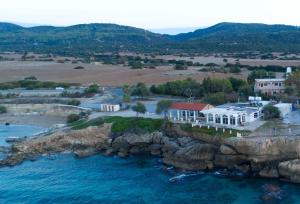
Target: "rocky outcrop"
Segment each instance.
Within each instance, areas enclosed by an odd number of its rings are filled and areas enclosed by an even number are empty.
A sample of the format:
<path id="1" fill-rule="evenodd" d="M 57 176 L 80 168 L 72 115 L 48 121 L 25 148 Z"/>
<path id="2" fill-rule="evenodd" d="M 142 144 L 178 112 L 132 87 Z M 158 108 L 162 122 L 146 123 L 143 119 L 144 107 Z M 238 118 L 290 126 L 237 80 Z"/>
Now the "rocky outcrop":
<path id="1" fill-rule="evenodd" d="M 300 145 L 300 137 L 266 137 L 258 138 L 260 137 L 250 138 L 230 138 L 224 141 L 224 144 L 234 148 L 236 152 L 240 155 L 247 155 L 248 159 L 256 163 L 263 163 L 273 161 L 290 160 L 298 158 L 298 154 Z"/>
<path id="2" fill-rule="evenodd" d="M 101 151 L 110 147 L 111 140 L 109 136 L 111 127 L 108 123 L 99 128 L 97 127 L 90 127 L 84 130 L 72 131 L 66 133 L 64 132 L 57 132 L 51 135 L 47 136 L 30 139 L 17 144 L 12 147 L 11 155 L 4 160 L 0 161 L 0 166 L 11 166 L 16 165 L 22 162 L 26 159 L 30 159 L 36 156 L 44 154 L 56 153 L 66 151 L 72 151 L 79 157 L 89 156 L 97 152 Z"/>
<path id="3" fill-rule="evenodd" d="M 289 161 L 281 162 L 278 167 L 279 169 L 279 175 L 283 177 L 289 181 L 296 183 L 300 183 L 300 161 L 298 158 L 297 160 L 293 160 Z"/>

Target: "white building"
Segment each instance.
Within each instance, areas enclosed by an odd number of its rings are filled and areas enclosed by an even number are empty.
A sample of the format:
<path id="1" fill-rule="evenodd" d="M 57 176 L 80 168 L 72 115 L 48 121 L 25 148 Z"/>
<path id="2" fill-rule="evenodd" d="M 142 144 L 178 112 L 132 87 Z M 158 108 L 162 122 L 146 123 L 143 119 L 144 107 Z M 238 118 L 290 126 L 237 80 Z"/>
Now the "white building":
<path id="1" fill-rule="evenodd" d="M 181 102 L 177 102 L 172 104 L 169 113 L 169 118 L 174 121 L 189 122 L 194 122 L 199 121 L 204 119 L 204 116 L 202 112 L 203 110 L 207 110 L 214 107 L 212 105 L 203 103 L 195 103 Z"/>
<path id="2" fill-rule="evenodd" d="M 246 126 L 250 124 L 252 122 L 259 120 L 263 115 L 262 111 L 263 107 L 270 103 L 266 101 L 251 101 L 253 102 L 245 103 L 233 103 L 221 105 L 211 109 L 202 111 L 202 112 L 205 116 L 206 120 L 206 124 L 210 124 L 213 126 L 232 126 L 230 127 Z"/>
<path id="3" fill-rule="evenodd" d="M 120 105 L 118 104 L 101 104 L 100 107 L 100 111 L 105 112 L 116 112 L 120 110 Z"/>

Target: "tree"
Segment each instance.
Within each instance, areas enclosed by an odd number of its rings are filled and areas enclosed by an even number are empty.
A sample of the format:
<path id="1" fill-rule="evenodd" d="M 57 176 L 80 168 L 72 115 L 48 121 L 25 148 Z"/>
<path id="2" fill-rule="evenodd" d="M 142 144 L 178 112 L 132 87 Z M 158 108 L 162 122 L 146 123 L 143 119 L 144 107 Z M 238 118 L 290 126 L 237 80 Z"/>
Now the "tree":
<path id="1" fill-rule="evenodd" d="M 295 72 L 289 76 L 286 82 L 287 85 L 295 89 L 295 91 L 300 97 L 300 70 L 299 70 Z"/>
<path id="2" fill-rule="evenodd" d="M 272 105 L 268 105 L 263 108 L 264 118 L 266 120 L 274 119 L 275 118 L 279 118 L 280 116 L 280 112 L 278 108 Z"/>
<path id="3" fill-rule="evenodd" d="M 7 108 L 3 106 L 0 106 L 0 114 L 8 113 L 7 112 Z"/>
<path id="4" fill-rule="evenodd" d="M 99 88 L 100 87 L 96 84 L 93 84 L 89 86 L 85 91 L 85 93 L 97 93 Z"/>
<path id="5" fill-rule="evenodd" d="M 77 121 L 80 120 L 80 116 L 77 114 L 71 114 L 69 115 L 68 115 L 67 119 L 67 123 L 72 123 Z"/>
<path id="6" fill-rule="evenodd" d="M 231 72 L 229 73 L 240 73 L 241 71 L 240 67 L 236 65 L 231 67 L 230 67 L 229 71 Z"/>
<path id="7" fill-rule="evenodd" d="M 156 112 L 158 114 L 162 114 L 162 113 L 164 114 L 164 118 L 167 119 L 167 114 L 172 104 L 172 101 L 168 100 L 162 100 L 157 103 Z"/>
<path id="8" fill-rule="evenodd" d="M 248 81 L 250 84 L 254 83 L 255 79 L 270 78 L 275 78 L 276 76 L 274 72 L 269 72 L 263 69 L 259 69 L 252 71 L 249 75 L 248 77 Z"/>
<path id="9" fill-rule="evenodd" d="M 82 103 L 80 101 L 76 99 L 73 99 L 69 101 L 68 100 L 67 105 L 76 106 L 78 106 Z"/>
<path id="10" fill-rule="evenodd" d="M 130 87 L 128 85 L 124 85 L 123 88 L 123 102 L 126 103 L 130 103 L 131 102 L 130 91 Z"/>
<path id="11" fill-rule="evenodd" d="M 148 89 L 144 83 L 138 83 L 136 86 L 132 87 L 131 95 L 136 96 L 142 97 L 142 98 L 150 95 L 150 93 Z"/>
<path id="12" fill-rule="evenodd" d="M 147 110 L 146 109 L 145 105 L 143 103 L 139 102 L 137 102 L 136 105 L 132 106 L 132 110 L 136 112 L 136 116 L 139 117 L 139 114 L 145 114 Z"/>

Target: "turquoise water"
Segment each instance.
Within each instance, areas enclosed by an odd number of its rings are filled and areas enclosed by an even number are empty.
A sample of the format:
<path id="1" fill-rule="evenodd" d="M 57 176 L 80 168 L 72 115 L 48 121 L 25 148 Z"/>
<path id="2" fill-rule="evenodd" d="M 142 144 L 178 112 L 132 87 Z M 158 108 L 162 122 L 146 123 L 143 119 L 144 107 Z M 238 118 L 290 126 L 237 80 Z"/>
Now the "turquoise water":
<path id="1" fill-rule="evenodd" d="M 143 156 L 137 156 L 124 159 L 116 157 L 107 157 L 99 155 L 83 159 L 76 159 L 70 154 L 55 155 L 42 157 L 34 162 L 28 161 L 18 166 L 10 168 L 8 167 L 0 168 L 0 204 L 46 204 L 50 203 L 75 204 L 96 203 L 113 204 L 126 203 L 141 204 L 145 203 L 174 204 L 188 204 L 192 203 L 211 204 L 245 204 L 276 203 L 285 204 L 300 203 L 300 185 L 296 185 L 278 182 L 274 180 L 250 179 L 239 177 L 228 178 L 214 172 L 183 172 L 167 166 L 164 166 L 158 158 Z M 271 185 L 276 188 L 276 192 L 272 192 L 267 188 Z M 268 199 L 269 201 L 263 201 L 262 198 Z"/>
<path id="2" fill-rule="evenodd" d="M 51 158 L 44 157 L 34 162 L 26 162 L 19 166 L 11 168 L 4 168 L 0 169 L 0 203 L 14 204 L 21 203 L 31 204 L 36 203 L 62 203 L 66 204 L 103 203 L 176 203 L 180 204 L 189 203 L 218 204 L 226 204 L 281 203 L 285 204 L 294 203 L 300 203 L 300 186 L 284 183 L 277 183 L 271 180 L 264 180 L 239 178 L 231 179 L 216 176 L 212 173 L 185 173 L 185 178 L 183 172 L 178 172 L 166 169 L 156 158 L 146 157 L 132 157 L 125 159 L 114 157 L 105 157 L 100 155 L 83 159 L 75 159 L 72 155 L 66 154 L 52 156 Z M 272 200 L 272 202 L 265 202 L 261 201 L 261 197 L 268 194 L 264 188 L 265 184 L 275 184 L 281 189 L 278 198 Z"/>
<path id="3" fill-rule="evenodd" d="M 5 140 L 8 137 L 14 136 L 19 137 L 23 137 L 27 136 L 28 137 L 34 134 L 42 131 L 46 129 L 44 128 L 34 126 L 16 125 L 12 125 L 8 126 L 0 125 L 0 146 L 6 146 L 10 145 L 6 143 Z"/>

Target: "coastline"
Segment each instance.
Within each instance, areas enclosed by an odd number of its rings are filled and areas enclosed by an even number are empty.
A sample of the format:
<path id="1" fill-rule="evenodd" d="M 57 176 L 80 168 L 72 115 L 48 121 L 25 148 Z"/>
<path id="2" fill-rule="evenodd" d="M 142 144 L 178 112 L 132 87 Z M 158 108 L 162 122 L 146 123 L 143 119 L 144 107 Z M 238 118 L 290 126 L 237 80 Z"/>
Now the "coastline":
<path id="1" fill-rule="evenodd" d="M 65 117 L 57 116 L 36 115 L 19 115 L 3 114 L 0 118 L 0 124 L 11 123 L 9 124 L 18 125 L 26 125 L 37 126 L 45 128 L 48 128 L 53 126 L 57 124 L 64 124 L 66 123 L 66 119 Z"/>
<path id="2" fill-rule="evenodd" d="M 175 127 L 166 128 L 164 132 L 124 132 L 119 135 L 114 135 L 111 131 L 111 124 L 105 124 L 99 127 L 90 127 L 80 130 L 73 130 L 65 131 L 58 129 L 53 134 L 26 140 L 13 146 L 11 153 L 8 157 L 0 162 L 0 167 L 12 166 L 18 165 L 27 160 L 34 160 L 41 155 L 48 154 L 59 153 L 67 151 L 72 152 L 78 158 L 88 157 L 97 154 L 102 154 L 110 156 L 117 155 L 121 157 L 127 157 L 131 155 L 147 154 L 160 157 L 164 164 L 190 171 L 224 169 L 228 169 L 229 175 L 236 170 L 246 176 L 253 177 L 270 178 L 278 180 L 282 180 L 296 183 L 300 183 L 300 161 L 296 149 L 300 144 L 300 138 L 296 137 L 287 138 L 285 137 L 263 138 L 235 138 L 225 139 L 204 135 L 186 134 Z"/>

